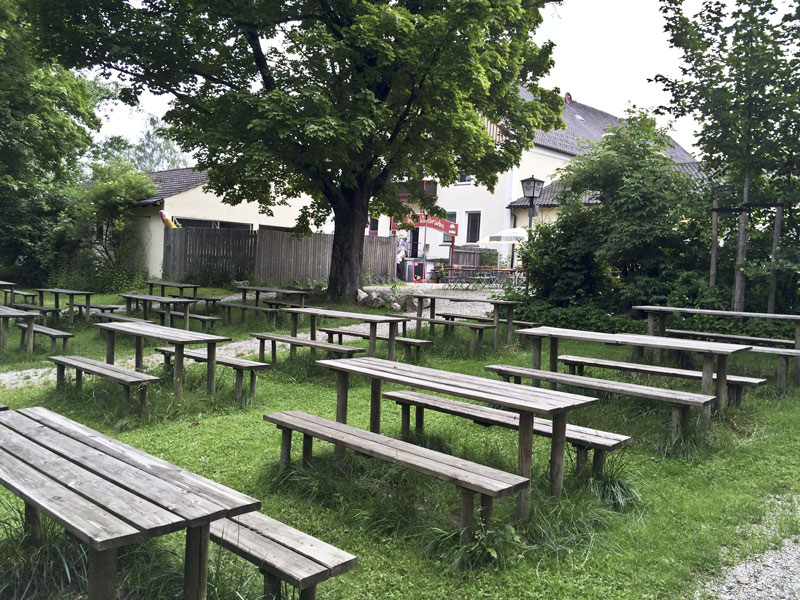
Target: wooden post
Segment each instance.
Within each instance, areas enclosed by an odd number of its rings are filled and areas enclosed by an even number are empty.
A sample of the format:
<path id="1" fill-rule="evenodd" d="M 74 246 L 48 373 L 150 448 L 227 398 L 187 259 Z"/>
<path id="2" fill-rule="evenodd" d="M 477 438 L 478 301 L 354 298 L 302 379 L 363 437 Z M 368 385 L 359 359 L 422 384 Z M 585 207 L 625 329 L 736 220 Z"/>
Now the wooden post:
<path id="1" fill-rule="evenodd" d="M 305 464 L 310 464 L 313 452 L 313 437 L 307 434 L 303 434 L 302 459 Z"/>
<path id="2" fill-rule="evenodd" d="M 485 494 L 481 494 L 480 499 L 480 514 L 482 522 L 487 529 L 490 528 L 493 515 L 493 498 L 490 496 Z"/>
<path id="3" fill-rule="evenodd" d="M 389 360 L 395 360 L 395 351 L 397 332 L 397 321 L 393 321 L 389 323 L 388 357 Z"/>
<path id="4" fill-rule="evenodd" d="M 316 600 L 316 585 L 300 590 L 299 600 Z"/>
<path id="5" fill-rule="evenodd" d="M 26 328 L 27 334 L 26 340 L 27 344 L 27 353 L 32 354 L 34 350 L 34 318 L 33 314 L 31 317 L 26 318 L 27 330 Z"/>
<path id="6" fill-rule="evenodd" d="M 533 336 L 532 341 L 532 368 L 537 370 L 541 369 L 542 340 L 542 338 L 538 336 Z M 536 387 L 540 387 L 540 382 L 534 378 L 532 381 L 532 386 Z"/>
<path id="7" fill-rule="evenodd" d="M 513 322 L 514 306 L 510 304 L 506 306 L 508 311 L 507 316 L 506 343 L 507 345 L 511 345 L 512 340 Z"/>
<path id="8" fill-rule="evenodd" d="M 176 344 L 175 346 L 173 375 L 173 388 L 175 400 L 177 404 L 182 404 L 182 392 L 184 364 L 184 346 L 181 344 Z"/>
<path id="9" fill-rule="evenodd" d="M 787 375 L 789 363 L 789 357 L 785 356 L 778 356 L 777 388 L 778 395 L 782 395 L 786 393 L 787 383 Z M 797 373 L 797 366 L 795 369 L 795 373 Z"/>
<path id="10" fill-rule="evenodd" d="M 421 297 L 417 297 L 417 308 L 416 315 L 418 318 L 416 321 L 416 336 L 418 339 L 421 335 L 422 320 L 420 320 L 422 316 L 423 310 L 424 299 Z"/>
<path id="11" fill-rule="evenodd" d="M 57 377 L 56 388 L 57 392 L 63 392 L 65 387 L 65 366 L 61 364 L 57 364 Z"/>
<path id="12" fill-rule="evenodd" d="M 559 339 L 556 337 L 550 337 L 549 342 L 549 370 L 552 372 L 558 372 L 558 353 Z M 557 383 L 551 381 L 550 386 L 552 390 L 557 390 Z"/>
<path id="13" fill-rule="evenodd" d="M 340 423 L 347 423 L 347 418 L 348 392 L 349 374 L 345 371 L 337 371 L 337 393 L 336 416 L 336 421 Z"/>
<path id="14" fill-rule="evenodd" d="M 794 372 L 793 374 L 795 384 L 800 384 L 800 357 L 796 357 L 794 361 Z M 795 349 L 800 350 L 800 321 L 795 321 Z"/>
<path id="15" fill-rule="evenodd" d="M 410 436 L 410 404 L 401 404 L 401 437 L 404 439 L 408 439 Z"/>
<path id="16" fill-rule="evenodd" d="M 293 337 L 297 337 L 298 327 L 298 313 L 291 313 L 291 326 L 290 335 Z M 290 358 L 294 359 L 296 355 L 296 346 L 290 344 Z"/>
<path id="17" fill-rule="evenodd" d="M 552 415 L 552 431 L 550 465 L 550 495 L 558 498 L 561 494 L 563 483 L 564 459 L 566 423 L 566 412 L 559 412 Z"/>
<path id="18" fill-rule="evenodd" d="M 251 401 L 255 400 L 256 395 L 257 379 L 257 374 L 255 370 L 250 370 L 250 395 Z"/>
<path id="19" fill-rule="evenodd" d="M 707 395 L 713 395 L 714 391 L 714 382 L 713 378 L 714 374 L 714 355 L 706 353 L 702 355 L 703 357 L 703 365 L 702 374 L 701 393 Z"/>
<path id="20" fill-rule="evenodd" d="M 263 571 L 264 579 L 264 600 L 281 600 L 281 580 L 275 575 L 266 571 Z"/>
<path id="21" fill-rule="evenodd" d="M 139 371 L 143 370 L 143 363 L 144 341 L 144 336 L 135 336 L 134 340 L 135 342 L 135 370 Z"/>
<path id="22" fill-rule="evenodd" d="M 655 336 L 655 320 L 656 316 L 654 312 L 647 312 L 647 335 L 651 336 Z M 653 358 L 654 354 L 652 348 L 647 348 L 645 351 L 645 361 L 649 364 L 653 364 Z"/>
<path id="23" fill-rule="evenodd" d="M 25 502 L 24 519 L 23 527 L 25 535 L 29 538 L 32 543 L 37 545 L 42 543 L 43 538 L 42 515 L 38 508 L 27 502 Z"/>
<path id="24" fill-rule="evenodd" d="M 588 469 L 588 446 L 576 446 L 576 476 L 579 480 L 583 480 L 586 477 Z"/>
<path id="25" fill-rule="evenodd" d="M 658 335 L 662 337 L 666 337 L 666 313 L 659 313 Z M 659 364 L 664 365 L 665 363 L 666 352 L 664 348 L 660 348 L 659 351 Z"/>
<path id="26" fill-rule="evenodd" d="M 90 547 L 88 553 L 88 600 L 115 600 L 117 596 L 116 593 L 116 548 L 99 551 Z"/>
<path id="27" fill-rule="evenodd" d="M 494 330 L 493 341 L 494 347 L 497 348 L 499 344 L 499 336 L 500 314 L 500 306 L 495 303 L 494 307 L 493 320 Z"/>
<path id="28" fill-rule="evenodd" d="M 7 318 L 0 318 L 0 350 L 6 350 L 8 346 L 8 341 L 9 319 Z"/>
<path id="29" fill-rule="evenodd" d="M 600 449 L 595 449 L 593 455 L 593 460 L 592 471 L 594 477 L 600 477 L 602 474 L 604 465 L 605 451 Z"/>
<path id="30" fill-rule="evenodd" d="M 289 465 L 291 458 L 291 450 L 292 430 L 287 428 L 282 428 L 281 431 L 282 436 L 279 463 L 280 467 L 283 468 Z"/>
<path id="31" fill-rule="evenodd" d="M 475 492 L 461 488 L 461 495 L 459 526 L 461 530 L 459 540 L 461 544 L 465 544 L 471 539 L 474 532 L 474 500 Z"/>
<path id="32" fill-rule="evenodd" d="M 213 395 L 215 391 L 216 381 L 216 342 L 209 342 L 207 345 L 207 395 Z M 239 387 L 241 387 L 241 376 L 239 379 Z M 241 395 L 241 389 L 239 390 L 239 394 Z"/>
<path id="33" fill-rule="evenodd" d="M 370 332 L 368 354 L 369 357 L 375 357 L 376 353 L 377 324 L 376 322 L 372 322 L 369 324 Z"/>
<path id="34" fill-rule="evenodd" d="M 716 396 L 716 404 L 717 410 L 720 415 L 724 413 L 726 404 L 725 402 L 727 387 L 727 355 L 720 354 L 717 358 L 717 366 L 715 392 Z"/>
<path id="35" fill-rule="evenodd" d="M 83 376 L 83 371 L 79 369 L 76 369 L 75 379 L 76 391 L 78 392 L 82 392 Z"/>
<path id="36" fill-rule="evenodd" d="M 520 412 L 518 435 L 518 474 L 530 480 L 531 475 L 532 463 L 533 413 L 527 412 Z M 530 515 L 530 484 L 518 492 L 516 510 L 517 518 L 524 520 L 528 519 Z"/>
<path id="37" fill-rule="evenodd" d="M 244 373 L 242 369 L 235 369 L 235 378 L 234 401 L 237 403 L 241 403 L 243 390 L 243 377 Z"/>
<path id="38" fill-rule="evenodd" d="M 376 376 L 370 379 L 371 396 L 370 401 L 370 431 L 376 433 L 380 433 L 381 400 L 381 396 L 382 380 Z"/>
<path id="39" fill-rule="evenodd" d="M 139 385 L 139 401 L 141 414 L 144 415 L 148 412 L 147 396 L 147 385 Z"/>
<path id="40" fill-rule="evenodd" d="M 425 409 L 421 406 L 417 406 L 415 409 L 415 430 L 416 434 L 420 436 L 424 434 L 424 421 Z"/>
<path id="41" fill-rule="evenodd" d="M 682 420 L 681 415 L 682 409 L 682 405 L 673 404 L 671 407 L 671 443 L 675 444 L 680 437 L 681 433 Z"/>
<path id="42" fill-rule="evenodd" d="M 429 301 L 429 319 L 435 319 L 435 311 L 436 299 L 432 297 Z M 430 337 L 433 338 L 435 334 L 434 325 L 433 323 L 429 323 L 429 329 Z"/>
<path id="43" fill-rule="evenodd" d="M 190 304 L 185 302 L 184 307 L 184 328 L 185 330 L 189 330 L 190 322 L 189 316 L 190 312 Z M 205 323 L 203 323 L 203 326 L 205 326 Z M 182 293 L 182 288 L 181 291 Z"/>
<path id="44" fill-rule="evenodd" d="M 188 527 L 186 534 L 185 568 L 184 573 L 184 600 L 205 600 L 207 591 L 208 561 L 209 523 Z"/>
<path id="45" fill-rule="evenodd" d="M 106 363 L 113 365 L 115 360 L 115 330 L 106 330 Z"/>

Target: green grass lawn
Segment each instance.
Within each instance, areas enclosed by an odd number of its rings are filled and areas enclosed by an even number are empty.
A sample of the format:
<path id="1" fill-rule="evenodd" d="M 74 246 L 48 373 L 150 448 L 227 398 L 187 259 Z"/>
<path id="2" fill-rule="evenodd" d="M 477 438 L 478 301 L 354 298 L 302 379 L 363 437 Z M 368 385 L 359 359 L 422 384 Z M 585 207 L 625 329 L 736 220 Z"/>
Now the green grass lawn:
<path id="1" fill-rule="evenodd" d="M 768 376 L 770 385 L 745 394 L 742 406 L 714 419 L 710 431 L 701 430 L 696 418 L 680 443 L 671 446 L 668 436 L 669 409 L 659 403 L 615 397 L 570 414 L 570 422 L 634 436 L 629 449 L 608 454 L 604 481 L 577 482 L 573 474 L 576 453 L 568 446 L 564 496 L 556 500 L 547 497 L 549 439 L 534 439 L 533 514 L 528 523 L 515 521 L 513 497 L 496 502 L 493 530 L 478 530 L 474 544 L 459 548 L 455 520 L 459 497 L 454 486 L 397 467 L 351 455 L 335 456 L 330 445 L 316 441 L 314 467 L 299 467 L 300 442 L 295 440 L 292 468 L 278 472 L 280 432 L 261 418 L 267 412 L 296 408 L 333 419 L 335 409 L 335 376 L 313 364 L 304 348 L 293 362 L 282 352 L 275 368 L 260 375 L 256 398 L 234 406 L 232 370 L 219 368 L 216 396 L 205 397 L 205 366 L 189 363 L 182 406 L 174 404 L 169 380 L 152 387 L 148 417 L 120 412 L 121 388 L 89 377 L 80 396 L 68 385 L 65 395 L 57 395 L 53 387 L 0 390 L 0 402 L 15 408 L 42 405 L 153 454 L 260 499 L 265 513 L 359 556 L 358 569 L 320 585 L 320 599 L 445 598 L 689 598 L 697 582 L 720 572 L 721 568 L 800 530 L 791 498 L 800 492 L 800 411 L 797 387 L 781 399 L 774 392 L 776 363 L 763 356 L 736 356 L 730 362 L 729 373 Z M 49 527 L 44 549 L 21 546 L 21 503 L 11 494 L 0 491 L 0 598 L 75 598 L 85 581 L 85 554 L 56 527 Z M 178 533 L 121 550 L 119 581 L 125 598 L 181 598 L 183 534 Z M 447 415 L 428 413 L 425 438 L 415 440 L 436 449 L 511 471 L 516 467 L 516 432 L 486 428 Z M 484 376 L 483 366 L 492 363 L 530 365 L 529 346 L 483 350 L 479 356 L 467 357 L 467 334 L 423 351 L 423 365 Z M 209 598 L 260 598 L 261 581 L 255 568 L 212 545 Z M 351 380 L 348 422 L 366 429 L 369 421 L 369 384 L 355 375 Z M 561 353 L 629 359 L 626 349 L 561 341 Z M 102 358 L 104 346 L 91 329 L 78 329 L 73 353 Z M 218 333 L 242 340 L 249 331 L 267 331 L 263 318 L 253 314 L 246 323 L 219 327 Z M 393 402 L 383 404 L 382 426 L 384 434 L 400 437 L 400 410 Z M 31 361 L 12 352 L 1 358 L 4 370 L 46 365 L 42 351 Z M 672 381 L 670 385 L 699 392 L 698 382 Z M 123 342 L 117 356 L 132 355 L 134 345 Z M 634 380 L 657 385 L 665 380 L 639 376 Z M 587 370 L 611 379 L 621 374 Z M 759 527 L 769 514 L 772 529 Z"/>

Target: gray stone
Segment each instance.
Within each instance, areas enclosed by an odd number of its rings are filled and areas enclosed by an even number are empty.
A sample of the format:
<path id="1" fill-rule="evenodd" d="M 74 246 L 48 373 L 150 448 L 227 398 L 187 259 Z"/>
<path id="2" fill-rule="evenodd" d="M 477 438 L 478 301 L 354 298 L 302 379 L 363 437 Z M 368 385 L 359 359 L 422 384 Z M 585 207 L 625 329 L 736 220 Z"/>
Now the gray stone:
<path id="1" fill-rule="evenodd" d="M 359 288 L 357 291 L 357 301 L 358 303 L 362 303 L 368 296 L 368 294 Z"/>
<path id="2" fill-rule="evenodd" d="M 401 311 L 402 309 L 401 305 L 400 304 L 396 302 L 392 302 L 389 307 L 393 311 Z"/>

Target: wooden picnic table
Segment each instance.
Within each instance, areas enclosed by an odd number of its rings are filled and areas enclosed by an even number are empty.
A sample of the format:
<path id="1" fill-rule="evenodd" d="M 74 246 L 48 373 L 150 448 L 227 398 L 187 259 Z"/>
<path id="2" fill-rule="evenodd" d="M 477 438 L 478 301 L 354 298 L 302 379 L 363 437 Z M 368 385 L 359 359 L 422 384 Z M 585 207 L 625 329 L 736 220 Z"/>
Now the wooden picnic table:
<path id="1" fill-rule="evenodd" d="M 4 303 L 9 304 L 14 304 L 14 291 L 17 284 L 12 282 L 0 281 L 0 289 L 4 290 Z M 8 302 L 8 294 L 10 291 L 10 302 Z"/>
<path id="2" fill-rule="evenodd" d="M 186 528 L 184 575 L 184 600 L 206 599 L 209 530 L 212 521 L 259 510 L 260 501 L 118 441 L 42 407 L 0 412 L 0 484 L 25 501 L 25 529 L 35 542 L 42 539 L 42 514 L 46 515 L 88 546 L 88 600 L 111 600 L 116 598 L 116 548 Z"/>
<path id="3" fill-rule="evenodd" d="M 39 298 L 39 305 L 44 307 L 44 293 L 52 293 L 54 297 L 54 307 L 60 310 L 60 296 L 65 294 L 68 298 L 69 318 L 70 323 L 74 323 L 75 296 L 84 296 L 86 301 L 85 322 L 90 324 L 90 302 L 91 296 L 97 294 L 94 292 L 90 292 L 57 288 L 38 288 L 34 291 L 38 292 Z"/>
<path id="4" fill-rule="evenodd" d="M 702 393 L 716 396 L 715 405 L 718 412 L 722 413 L 724 409 L 724 400 L 727 388 L 727 360 L 728 356 L 749 350 L 750 346 L 723 343 L 667 338 L 636 334 L 618 334 L 597 332 L 551 327 L 537 327 L 517 330 L 516 334 L 533 337 L 533 351 L 532 366 L 536 369 L 541 369 L 542 338 L 550 338 L 549 371 L 558 372 L 558 351 L 559 339 L 567 339 L 598 342 L 611 345 L 624 345 L 647 348 L 680 350 L 701 353 L 703 360 Z M 714 364 L 715 356 L 717 361 L 716 383 L 714 379 Z"/>
<path id="5" fill-rule="evenodd" d="M 0 350 L 5 351 L 8 346 L 8 339 L 9 323 L 10 319 L 24 319 L 26 323 L 26 345 L 28 354 L 32 354 L 34 346 L 34 321 L 39 315 L 35 313 L 20 310 L 5 306 L 0 306 Z"/>
<path id="6" fill-rule="evenodd" d="M 518 301 L 495 299 L 477 299 L 473 298 L 452 296 L 441 294 L 433 294 L 419 293 L 410 295 L 417 300 L 417 316 L 421 318 L 423 311 L 423 299 L 429 299 L 429 315 L 431 319 L 435 319 L 436 309 L 436 300 L 445 300 L 455 302 L 474 302 L 487 303 L 493 305 L 494 321 L 494 344 L 496 348 L 499 343 L 499 326 L 501 318 L 500 313 L 502 307 L 507 307 L 507 312 L 506 322 L 507 326 L 506 339 L 506 343 L 510 344 L 512 339 L 514 307 L 523 303 Z M 416 334 L 418 338 L 421 334 L 422 322 L 418 320 L 416 327 Z M 432 331 L 434 326 L 431 322 L 430 327 Z"/>
<path id="7" fill-rule="evenodd" d="M 337 372 L 337 395 L 336 420 L 344 424 L 347 420 L 348 382 L 350 373 L 371 378 L 370 431 L 380 434 L 381 386 L 385 381 L 497 405 L 519 413 L 518 474 L 529 479 L 531 475 L 534 414 L 550 415 L 552 419 L 552 431 L 550 461 L 550 493 L 554 496 L 560 496 L 563 485 L 564 451 L 568 411 L 597 402 L 596 398 L 520 385 L 481 377 L 373 358 L 350 358 L 331 360 L 321 360 L 316 362 Z M 528 518 L 530 514 L 530 488 L 520 491 L 517 500 L 517 513 L 520 518 Z"/>
<path id="8" fill-rule="evenodd" d="M 317 317 L 325 317 L 355 320 L 368 323 L 370 327 L 370 332 L 368 354 L 371 358 L 375 356 L 377 340 L 377 325 L 381 323 L 389 323 L 388 356 L 390 361 L 394 361 L 398 322 L 399 323 L 409 320 L 403 317 L 380 315 L 365 313 L 356 313 L 319 308 L 295 308 L 289 307 L 280 310 L 291 314 L 291 337 L 297 337 L 299 315 L 308 315 L 310 320 L 310 335 L 312 340 L 316 340 Z M 294 347 L 290 349 L 293 357 Z"/>
<path id="9" fill-rule="evenodd" d="M 132 303 L 134 300 L 143 302 L 143 317 L 148 320 L 149 306 L 153 303 L 158 303 L 164 310 L 164 322 L 167 327 L 171 327 L 171 314 L 173 306 L 177 309 L 183 306 L 185 329 L 189 330 L 189 318 L 190 306 L 195 301 L 190 298 L 159 296 L 155 295 L 130 293 L 119 295 L 126 300 L 126 315 L 130 316 L 132 313 Z"/>
<path id="10" fill-rule="evenodd" d="M 247 296 L 248 292 L 255 292 L 255 305 L 257 306 L 260 301 L 260 297 L 262 293 L 272 293 L 276 294 L 276 298 L 286 297 L 288 302 L 293 303 L 292 297 L 296 295 L 298 304 L 300 308 L 305 307 L 305 297 L 312 292 L 308 290 L 294 290 L 288 289 L 257 286 L 241 285 L 236 287 L 242 291 L 242 304 L 247 304 Z"/>
<path id="11" fill-rule="evenodd" d="M 184 290 L 188 289 L 192 289 L 192 298 L 197 298 L 199 286 L 201 285 L 195 284 L 174 282 L 160 281 L 147 281 L 150 296 L 154 294 L 154 287 L 160 286 L 161 292 L 161 297 L 166 296 L 166 289 L 170 287 L 178 289 L 178 293 L 181 298 L 185 296 Z"/>
<path id="12" fill-rule="evenodd" d="M 711 316 L 725 318 L 748 318 L 789 321 L 794 323 L 795 329 L 795 349 L 800 350 L 800 315 L 750 312 L 744 311 L 734 311 L 707 309 L 698 309 L 681 307 L 646 305 L 638 305 L 631 308 L 646 313 L 648 320 L 648 334 L 664 336 L 666 327 L 666 314 L 671 313 Z M 794 380 L 800 384 L 800 358 L 795 358 Z M 656 328 L 655 321 L 657 315 L 659 320 L 658 328 Z"/>
<path id="13" fill-rule="evenodd" d="M 232 338 L 184 330 L 154 324 L 146 322 L 112 322 L 94 324 L 106 332 L 106 362 L 114 365 L 115 357 L 115 332 L 124 333 L 135 337 L 135 369 L 140 371 L 143 367 L 143 347 L 145 338 L 162 340 L 174 345 L 173 384 L 174 393 L 176 402 L 182 402 L 182 392 L 184 365 L 184 346 L 194 344 L 207 344 L 207 394 L 211 395 L 215 392 L 216 370 L 216 346 L 218 342 L 228 341 Z"/>

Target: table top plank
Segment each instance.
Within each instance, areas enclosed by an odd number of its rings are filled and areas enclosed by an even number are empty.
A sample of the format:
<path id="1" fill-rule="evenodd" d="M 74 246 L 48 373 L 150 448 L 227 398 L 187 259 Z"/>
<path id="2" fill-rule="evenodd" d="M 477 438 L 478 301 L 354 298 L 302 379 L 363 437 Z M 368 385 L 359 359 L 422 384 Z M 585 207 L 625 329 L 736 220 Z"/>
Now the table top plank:
<path id="1" fill-rule="evenodd" d="M 192 472 L 179 467 L 100 433 L 41 407 L 34 407 L 18 411 L 58 431 L 106 454 L 116 458 L 149 474 L 153 475 L 206 500 L 227 507 L 229 516 L 260 509 L 260 501 Z"/>
<path id="2" fill-rule="evenodd" d="M 730 355 L 750 350 L 752 346 L 672 338 L 635 334 L 624 334 L 606 333 L 544 326 L 517 330 L 518 335 L 541 337 L 551 337 L 584 341 L 592 341 L 615 345 L 631 345 L 651 348 L 683 350 L 722 355 Z"/>
<path id="3" fill-rule="evenodd" d="M 510 300 L 486 298 L 480 298 L 452 296 L 441 294 L 432 294 L 422 292 L 409 294 L 411 297 L 425 299 L 446 300 L 456 302 L 464 302 L 487 303 L 495 305 L 507 306 L 520 305 L 524 302 Z"/>
<path id="4" fill-rule="evenodd" d="M 407 317 L 361 313 L 357 313 L 320 308 L 313 308 L 309 307 L 303 308 L 293 308 L 289 307 L 280 309 L 283 312 L 312 315 L 324 317 L 350 319 L 358 320 L 370 323 L 386 323 L 408 321 Z"/>
<path id="5" fill-rule="evenodd" d="M 197 524 L 207 521 L 208 517 L 217 518 L 226 516 L 225 506 L 208 500 L 149 473 L 132 467 L 117 458 L 89 446 L 30 418 L 18 411 L 4 411 L 0 416 L 0 423 L 35 442 L 54 453 L 67 459 L 87 470 L 116 483 L 120 487 L 140 496 L 145 497 L 169 511 L 179 515 L 190 524 Z"/>
<path id="6" fill-rule="evenodd" d="M 145 283 L 149 285 L 170 287 L 174 287 L 179 289 L 198 288 L 202 286 L 199 284 L 184 283 L 163 281 L 146 281 Z"/>
<path id="7" fill-rule="evenodd" d="M 635 310 L 640 310 L 644 312 L 671 312 L 687 314 L 739 318 L 750 318 L 771 319 L 795 321 L 796 322 L 800 321 L 800 315 L 769 313 L 764 313 L 741 311 L 733 311 L 709 309 L 699 309 L 678 307 L 647 305 L 638 305 L 631 308 Z"/>
<path id="8" fill-rule="evenodd" d="M 377 359 L 349 358 L 351 359 L 319 360 L 317 364 L 333 369 L 370 377 L 377 377 L 385 381 L 474 400 L 496 404 L 521 412 L 532 412 L 542 414 L 552 414 L 562 412 L 597 402 L 596 398 L 492 380 L 487 378 L 465 375 L 432 369 L 414 373 L 402 372 L 389 368 L 381 369 L 376 366 L 374 360 L 392 364 L 404 364 Z"/>
<path id="9" fill-rule="evenodd" d="M 0 437 L 3 449 L 27 465 L 129 524 L 139 530 L 144 530 L 148 536 L 166 534 L 183 528 L 185 523 L 183 518 L 170 512 L 138 495 L 134 494 L 62 457 L 57 455 L 20 434 L 0 425 Z"/>
<path id="10" fill-rule="evenodd" d="M 129 293 L 127 294 L 120 294 L 120 297 L 127 299 L 142 300 L 151 302 L 155 302 L 178 305 L 179 304 L 189 304 L 194 302 L 194 298 L 187 298 L 155 295 L 134 293 Z"/>
<path id="11" fill-rule="evenodd" d="M 265 293 L 272 293 L 288 295 L 294 295 L 303 296 L 311 294 L 312 292 L 308 290 L 293 290 L 289 289 L 254 286 L 248 286 L 238 285 L 237 288 L 241 290 L 262 292 Z"/>
<path id="12" fill-rule="evenodd" d="M 80 295 L 89 296 L 98 294 L 98 292 L 83 291 L 59 288 L 36 288 L 35 291 L 38 292 L 43 292 L 55 294 L 72 295 Z"/>
<path id="13" fill-rule="evenodd" d="M 37 317 L 40 315 L 37 313 L 33 313 L 3 305 L 0 305 L 0 318 L 28 318 Z"/>
<path id="14" fill-rule="evenodd" d="M 74 492 L 65 489 L 60 485 L 0 448 L 0 481 L 5 487 L 24 500 L 36 506 L 46 515 L 58 523 L 78 539 L 88 544 L 97 550 L 102 550 L 127 544 L 142 538 L 141 532 L 127 523 L 104 511 Z"/>
<path id="15" fill-rule="evenodd" d="M 154 338 L 163 340 L 173 344 L 189 344 L 230 341 L 231 337 L 226 337 L 188 330 L 169 327 L 143 321 L 139 322 L 126 322 L 94 323 L 99 328 L 139 336 Z"/>

